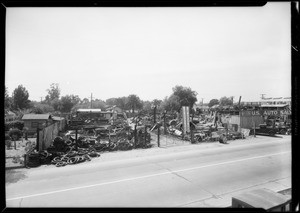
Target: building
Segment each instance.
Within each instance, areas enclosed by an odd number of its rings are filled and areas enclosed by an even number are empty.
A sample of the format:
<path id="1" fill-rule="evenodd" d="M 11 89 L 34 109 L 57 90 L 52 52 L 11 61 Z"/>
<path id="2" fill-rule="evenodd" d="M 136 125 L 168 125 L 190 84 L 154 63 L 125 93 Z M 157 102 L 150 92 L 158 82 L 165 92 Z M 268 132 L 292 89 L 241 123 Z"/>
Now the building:
<path id="1" fill-rule="evenodd" d="M 269 107 L 274 107 L 278 106 L 280 107 L 285 106 L 287 105 L 291 110 L 291 97 L 278 97 L 272 98 L 272 97 L 270 98 L 264 98 L 259 100 L 253 101 L 243 101 L 239 104 L 242 106 L 248 105 L 252 106 Z"/>
<path id="2" fill-rule="evenodd" d="M 62 131 L 65 129 L 66 123 L 66 119 L 63 117 L 56 116 L 52 116 L 53 122 L 55 122 L 59 123 L 59 130 Z"/>
<path id="3" fill-rule="evenodd" d="M 250 110 L 243 110 L 245 111 L 240 111 L 238 115 L 227 115 L 225 114 L 221 115 L 221 122 L 232 126 L 236 126 L 235 130 L 237 131 L 241 131 L 241 129 L 251 129 L 255 127 L 257 127 L 261 124 L 264 123 L 264 119 L 262 115 L 258 112 L 260 111 Z"/>
<path id="4" fill-rule="evenodd" d="M 18 117 L 15 113 L 9 110 L 5 111 L 5 122 L 8 122 L 16 120 Z"/>
<path id="5" fill-rule="evenodd" d="M 52 115 L 48 114 L 26 114 L 24 115 L 23 115 L 22 119 L 24 122 L 24 128 L 25 126 L 28 130 L 28 132 L 35 132 L 39 126 L 40 129 L 46 127 L 50 125 L 54 122 L 52 118 Z"/>

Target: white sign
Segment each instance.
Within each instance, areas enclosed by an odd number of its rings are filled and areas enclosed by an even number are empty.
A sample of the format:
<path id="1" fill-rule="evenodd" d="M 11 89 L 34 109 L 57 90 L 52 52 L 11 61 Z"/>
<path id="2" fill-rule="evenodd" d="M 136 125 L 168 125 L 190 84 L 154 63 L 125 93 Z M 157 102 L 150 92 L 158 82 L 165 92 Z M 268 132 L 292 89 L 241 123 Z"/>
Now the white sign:
<path id="1" fill-rule="evenodd" d="M 182 109 L 182 116 L 183 120 L 182 118 L 183 130 L 183 134 L 189 133 L 190 131 L 190 121 L 189 116 L 190 118 L 189 111 L 189 107 L 185 106 L 183 106 Z"/>

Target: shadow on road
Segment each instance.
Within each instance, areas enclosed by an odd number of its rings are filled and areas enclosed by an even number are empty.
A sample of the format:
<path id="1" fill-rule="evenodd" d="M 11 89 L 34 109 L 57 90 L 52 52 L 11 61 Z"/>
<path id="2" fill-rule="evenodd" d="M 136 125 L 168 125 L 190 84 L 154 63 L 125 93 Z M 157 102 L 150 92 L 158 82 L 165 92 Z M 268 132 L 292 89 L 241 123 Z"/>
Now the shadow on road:
<path id="1" fill-rule="evenodd" d="M 19 181 L 20 180 L 27 178 L 27 176 L 26 176 L 24 171 L 12 170 L 6 170 L 6 174 L 5 172 L 6 178 L 6 182 L 7 184 L 11 183 L 15 183 Z"/>

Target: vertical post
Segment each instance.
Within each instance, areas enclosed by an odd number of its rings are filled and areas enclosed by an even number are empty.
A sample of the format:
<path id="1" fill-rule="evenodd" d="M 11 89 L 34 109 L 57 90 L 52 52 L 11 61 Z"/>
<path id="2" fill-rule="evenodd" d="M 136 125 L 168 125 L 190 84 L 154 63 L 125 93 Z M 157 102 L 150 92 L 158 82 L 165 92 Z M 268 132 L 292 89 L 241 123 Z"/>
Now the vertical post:
<path id="1" fill-rule="evenodd" d="M 36 150 L 39 151 L 39 129 L 38 126 L 36 131 L 37 131 L 36 145 Z"/>
<path id="2" fill-rule="evenodd" d="M 154 106 L 154 125 L 156 122 L 156 106 Z"/>
<path id="3" fill-rule="evenodd" d="M 91 106 L 90 106 L 92 110 L 92 92 L 91 94 Z"/>
<path id="4" fill-rule="evenodd" d="M 134 130 L 134 148 L 136 148 L 137 140 L 137 131 L 136 126 L 137 126 L 135 123 Z"/>
<path id="5" fill-rule="evenodd" d="M 256 125 L 254 121 L 254 137 L 256 137 Z"/>
<path id="6" fill-rule="evenodd" d="M 166 135 L 167 134 L 166 129 L 166 111 L 164 111 L 164 135 Z"/>
<path id="7" fill-rule="evenodd" d="M 111 143 L 110 130 L 109 131 L 109 149 L 111 147 Z M 108 150 L 111 151 L 111 149 Z"/>
<path id="8" fill-rule="evenodd" d="M 192 143 L 196 142 L 194 140 L 194 132 L 192 128 L 190 131 L 191 140 L 191 144 Z"/>
<path id="9" fill-rule="evenodd" d="M 144 147 L 146 147 L 146 144 L 147 140 L 146 142 L 147 136 L 147 127 L 145 124 L 144 133 Z"/>
<path id="10" fill-rule="evenodd" d="M 75 150 L 78 151 L 78 139 L 77 141 L 78 137 L 78 130 L 76 127 L 75 132 Z"/>
<path id="11" fill-rule="evenodd" d="M 16 151 L 16 140 L 13 136 L 14 144 L 14 148 Z"/>
<path id="12" fill-rule="evenodd" d="M 28 160 L 27 156 L 29 155 L 25 154 L 24 157 L 24 166 L 26 169 L 27 165 L 27 158 Z"/>
<path id="13" fill-rule="evenodd" d="M 158 125 L 158 128 L 157 132 L 158 130 L 157 139 L 158 143 L 158 147 L 160 147 L 160 125 Z"/>

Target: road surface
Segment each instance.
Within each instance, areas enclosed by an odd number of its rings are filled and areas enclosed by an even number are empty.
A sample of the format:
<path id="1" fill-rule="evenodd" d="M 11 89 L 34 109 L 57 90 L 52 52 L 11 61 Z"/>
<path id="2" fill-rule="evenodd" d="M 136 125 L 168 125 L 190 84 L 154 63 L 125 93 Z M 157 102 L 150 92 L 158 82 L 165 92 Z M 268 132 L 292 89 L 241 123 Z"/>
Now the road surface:
<path id="1" fill-rule="evenodd" d="M 192 149 L 179 152 L 168 152 L 146 157 L 124 158 L 118 160 L 101 162 L 94 159 L 90 162 L 62 167 L 49 166 L 44 168 L 31 169 L 24 172 L 23 178 L 16 182 L 6 184 L 6 207 L 13 207 L 175 207 L 206 206 L 219 207 L 225 198 L 230 199 L 232 194 L 256 187 L 268 186 L 275 189 L 291 185 L 291 140 L 289 136 L 282 138 L 269 138 L 258 143 L 249 142 L 234 146 L 232 144 L 208 148 L 196 146 Z"/>

